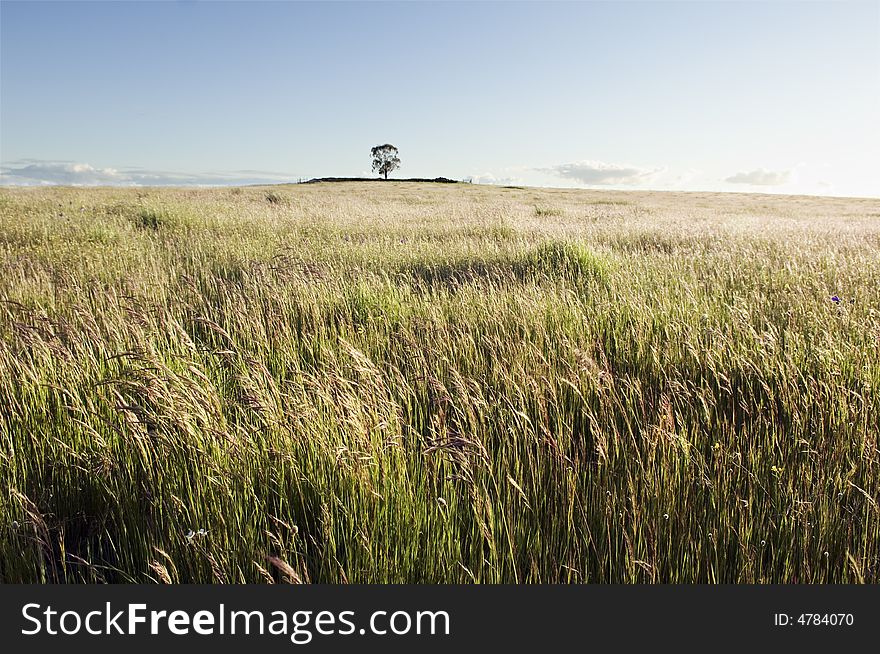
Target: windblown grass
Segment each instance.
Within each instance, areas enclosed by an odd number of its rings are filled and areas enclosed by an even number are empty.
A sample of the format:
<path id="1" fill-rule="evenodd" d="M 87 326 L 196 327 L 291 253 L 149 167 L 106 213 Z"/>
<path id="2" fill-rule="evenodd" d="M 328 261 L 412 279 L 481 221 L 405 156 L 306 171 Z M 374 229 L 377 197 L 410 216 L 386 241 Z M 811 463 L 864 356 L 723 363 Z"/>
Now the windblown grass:
<path id="1" fill-rule="evenodd" d="M 206 190 L 4 189 L 0 196 L 0 579 L 7 582 L 255 582 L 880 582 L 880 427 L 880 201 L 693 194 L 604 193 L 387 183 Z"/>

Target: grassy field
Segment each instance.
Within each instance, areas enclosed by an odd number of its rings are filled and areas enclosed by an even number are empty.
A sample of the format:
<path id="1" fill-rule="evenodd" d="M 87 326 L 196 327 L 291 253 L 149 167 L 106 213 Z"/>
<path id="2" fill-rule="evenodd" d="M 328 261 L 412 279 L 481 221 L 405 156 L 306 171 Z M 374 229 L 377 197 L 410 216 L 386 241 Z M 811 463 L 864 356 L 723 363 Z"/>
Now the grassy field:
<path id="1" fill-rule="evenodd" d="M 26 582 L 880 582 L 880 200 L 708 194 L 593 192 L 391 183 L 209 189 L 0 189 L 0 581 Z"/>

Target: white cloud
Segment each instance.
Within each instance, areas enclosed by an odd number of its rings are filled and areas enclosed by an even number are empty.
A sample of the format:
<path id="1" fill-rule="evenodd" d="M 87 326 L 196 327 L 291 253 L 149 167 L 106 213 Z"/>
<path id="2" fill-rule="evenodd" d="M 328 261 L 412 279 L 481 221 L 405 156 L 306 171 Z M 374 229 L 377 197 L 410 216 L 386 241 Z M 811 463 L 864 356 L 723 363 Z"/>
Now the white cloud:
<path id="1" fill-rule="evenodd" d="M 478 184 L 505 185 L 523 185 L 523 180 L 518 177 L 498 177 L 491 173 L 487 172 L 479 175 L 473 175 L 467 178 L 473 183 Z"/>
<path id="2" fill-rule="evenodd" d="M 5 166 L 0 169 L 0 178 L 3 184 L 12 185 L 16 184 L 33 185 L 60 184 L 85 185 L 95 185 L 120 184 L 126 180 L 113 168 L 99 169 L 84 163 L 62 162 L 29 162 L 24 165 L 13 167 Z"/>
<path id="3" fill-rule="evenodd" d="M 687 187 L 697 180 L 703 175 L 702 171 L 691 168 L 677 175 L 670 181 L 670 185 L 678 187 Z"/>
<path id="4" fill-rule="evenodd" d="M 792 170 L 774 171 L 767 170 L 763 168 L 757 169 L 745 172 L 740 172 L 724 179 L 725 182 L 736 184 L 744 184 L 766 186 L 776 186 L 788 183 L 792 178 Z"/>
<path id="5" fill-rule="evenodd" d="M 297 176 L 274 172 L 250 170 L 197 174 L 130 168 L 119 170 L 112 168 L 97 168 L 87 163 L 54 161 L 23 160 L 9 165 L 0 166 L 0 185 L 22 185 L 125 186 L 217 186 L 289 182 L 297 180 Z"/>
<path id="6" fill-rule="evenodd" d="M 647 169 L 634 166 L 616 164 L 597 161 L 581 161 L 556 165 L 549 168 L 537 169 L 541 172 L 549 173 L 564 178 L 571 179 L 586 185 L 634 185 L 647 181 L 658 173 L 662 172 L 662 169 Z"/>

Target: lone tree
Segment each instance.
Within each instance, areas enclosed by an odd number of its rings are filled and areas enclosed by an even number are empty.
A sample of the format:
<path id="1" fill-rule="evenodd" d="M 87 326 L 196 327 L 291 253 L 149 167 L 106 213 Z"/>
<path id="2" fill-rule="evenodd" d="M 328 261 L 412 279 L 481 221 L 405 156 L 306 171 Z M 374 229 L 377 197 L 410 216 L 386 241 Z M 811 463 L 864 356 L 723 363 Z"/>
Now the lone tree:
<path id="1" fill-rule="evenodd" d="M 396 169 L 400 166 L 400 160 L 398 157 L 398 149 L 391 144 L 377 145 L 371 149 L 372 163 L 372 170 L 384 176 L 384 179 L 388 180 L 388 174 Z"/>

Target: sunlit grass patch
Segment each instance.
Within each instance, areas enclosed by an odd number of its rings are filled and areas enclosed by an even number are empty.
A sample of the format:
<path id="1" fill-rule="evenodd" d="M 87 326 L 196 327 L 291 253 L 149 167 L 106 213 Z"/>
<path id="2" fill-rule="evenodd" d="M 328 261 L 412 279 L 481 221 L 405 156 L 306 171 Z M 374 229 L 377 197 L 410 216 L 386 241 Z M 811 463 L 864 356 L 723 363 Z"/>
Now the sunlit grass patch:
<path id="1" fill-rule="evenodd" d="M 608 258 L 599 255 L 581 244 L 564 241 L 549 241 L 541 244 L 525 258 L 526 266 L 549 276 L 566 278 L 571 281 L 590 280 L 606 283 L 609 279 L 611 264 Z"/>

